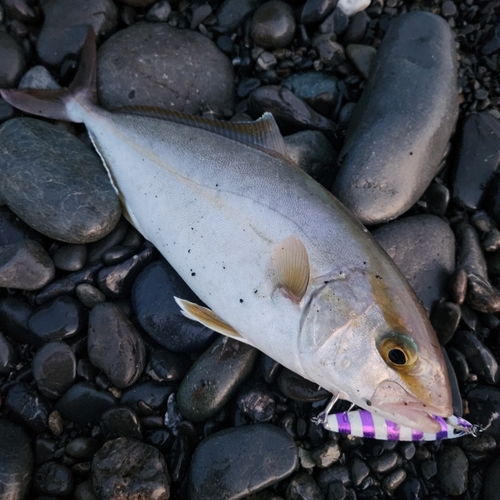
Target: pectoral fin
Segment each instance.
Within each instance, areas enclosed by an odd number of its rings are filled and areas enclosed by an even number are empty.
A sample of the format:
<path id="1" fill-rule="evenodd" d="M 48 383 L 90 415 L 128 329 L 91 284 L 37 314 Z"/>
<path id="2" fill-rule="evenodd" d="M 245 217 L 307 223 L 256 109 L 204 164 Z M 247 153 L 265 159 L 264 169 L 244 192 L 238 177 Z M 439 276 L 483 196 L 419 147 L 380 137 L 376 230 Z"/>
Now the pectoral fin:
<path id="1" fill-rule="evenodd" d="M 175 300 L 181 309 L 181 313 L 187 318 L 196 321 L 213 330 L 219 333 L 237 340 L 244 343 L 251 345 L 248 341 L 229 325 L 220 318 L 210 309 L 180 298 L 174 297 Z"/>
<path id="2" fill-rule="evenodd" d="M 301 240 L 294 236 L 290 236 L 276 245 L 272 255 L 272 264 L 277 277 L 277 289 L 281 289 L 287 297 L 295 303 L 299 303 L 306 291 L 308 286 L 310 274 L 310 268 L 307 250 Z"/>

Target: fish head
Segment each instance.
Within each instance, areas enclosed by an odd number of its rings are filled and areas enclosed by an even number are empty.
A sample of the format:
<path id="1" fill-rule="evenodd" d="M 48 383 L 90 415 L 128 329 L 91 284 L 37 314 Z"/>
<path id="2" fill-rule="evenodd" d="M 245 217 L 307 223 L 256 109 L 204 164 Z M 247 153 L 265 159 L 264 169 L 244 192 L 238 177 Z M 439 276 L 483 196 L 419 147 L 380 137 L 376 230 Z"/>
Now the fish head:
<path id="1" fill-rule="evenodd" d="M 380 284 L 373 281 L 373 277 L 364 271 L 351 273 L 339 279 L 324 282 L 311 296 L 304 310 L 299 341 L 299 350 L 303 369 L 307 376 L 325 388 L 367 410 L 395 423 L 430 433 L 439 432 L 441 427 L 432 416 L 448 417 L 452 415 L 452 398 L 446 363 L 435 333 L 424 311 L 413 292 L 402 277 Z"/>

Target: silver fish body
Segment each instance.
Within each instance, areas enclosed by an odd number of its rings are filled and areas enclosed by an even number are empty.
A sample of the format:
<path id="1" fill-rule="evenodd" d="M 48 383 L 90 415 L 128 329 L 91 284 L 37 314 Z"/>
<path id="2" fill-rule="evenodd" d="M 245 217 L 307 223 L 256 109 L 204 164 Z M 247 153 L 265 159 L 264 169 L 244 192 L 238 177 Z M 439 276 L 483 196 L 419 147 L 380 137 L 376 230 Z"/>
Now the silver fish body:
<path id="1" fill-rule="evenodd" d="M 293 371 L 381 417 L 428 432 L 438 432 L 440 427 L 431 415 L 452 416 L 449 382 L 441 349 L 423 308 L 397 267 L 358 221 L 326 190 L 285 158 L 283 141 L 271 116 L 259 124 L 249 125 L 250 135 L 238 141 L 226 134 L 229 126 L 222 124 L 206 129 L 184 119 L 176 122 L 150 113 L 112 113 L 99 108 L 92 99 L 92 67 L 95 63 L 87 42 L 82 67 L 91 68 L 89 77 L 76 76 L 84 82 L 62 92 L 59 99 L 34 91 L 1 91 L 4 98 L 21 109 L 85 124 L 119 194 L 129 219 L 146 238 L 152 242 L 211 311 L 179 301 L 188 317 L 219 326 L 215 329 L 253 345 Z M 274 137 L 275 152 L 254 140 L 259 127 Z"/>

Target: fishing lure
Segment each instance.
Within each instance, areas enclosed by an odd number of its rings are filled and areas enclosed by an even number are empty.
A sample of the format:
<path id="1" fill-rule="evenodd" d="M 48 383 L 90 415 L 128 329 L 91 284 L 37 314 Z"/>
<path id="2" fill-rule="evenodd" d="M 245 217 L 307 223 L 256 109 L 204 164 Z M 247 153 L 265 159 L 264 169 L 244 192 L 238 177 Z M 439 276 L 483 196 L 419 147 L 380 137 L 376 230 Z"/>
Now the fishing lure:
<path id="1" fill-rule="evenodd" d="M 323 413 L 319 415 L 315 422 L 321 425 L 327 430 L 359 437 L 387 440 L 408 441 L 431 441 L 456 438 L 466 435 L 476 436 L 482 430 L 480 426 L 472 424 L 461 417 L 453 416 L 446 418 L 435 416 L 434 419 L 441 425 L 441 430 L 436 433 L 427 433 L 408 427 L 400 425 L 364 410 L 357 410 L 327 415 Z"/>

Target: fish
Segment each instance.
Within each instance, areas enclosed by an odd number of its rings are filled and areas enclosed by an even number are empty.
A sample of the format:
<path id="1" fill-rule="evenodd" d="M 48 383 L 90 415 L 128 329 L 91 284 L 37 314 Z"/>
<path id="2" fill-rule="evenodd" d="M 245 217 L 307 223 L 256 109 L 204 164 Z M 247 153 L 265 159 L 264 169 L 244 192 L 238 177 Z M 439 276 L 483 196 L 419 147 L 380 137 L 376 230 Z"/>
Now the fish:
<path id="1" fill-rule="evenodd" d="M 317 422 L 326 429 L 333 432 L 350 435 L 357 437 L 385 440 L 404 441 L 432 441 L 458 438 L 467 435 L 477 436 L 483 429 L 479 426 L 471 423 L 461 417 L 453 416 L 446 418 L 435 416 L 435 420 L 440 426 L 440 430 L 435 433 L 426 433 L 420 430 L 400 425 L 364 410 L 359 410 L 332 414 L 321 420 L 321 416 Z"/>
<path id="2" fill-rule="evenodd" d="M 125 216 L 164 256 L 200 299 L 200 305 L 179 297 L 175 298 L 184 316 L 229 337 L 253 346 L 294 372 L 377 416 L 426 433 L 440 433 L 441 425 L 434 417 L 452 417 L 452 397 L 444 355 L 427 315 L 410 286 L 391 259 L 356 218 L 337 199 L 290 160 L 279 128 L 270 112 L 251 123 L 231 123 L 206 119 L 174 111 L 135 106 L 108 111 L 97 105 L 95 34 L 89 29 L 74 82 L 62 90 L 0 90 L 2 97 L 16 108 L 38 116 L 84 124 L 120 198 Z"/>

